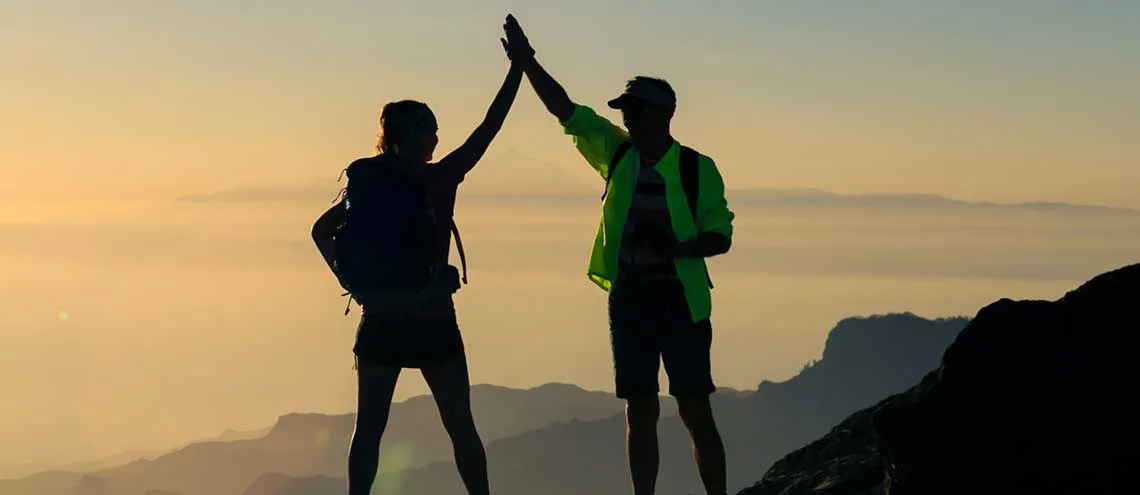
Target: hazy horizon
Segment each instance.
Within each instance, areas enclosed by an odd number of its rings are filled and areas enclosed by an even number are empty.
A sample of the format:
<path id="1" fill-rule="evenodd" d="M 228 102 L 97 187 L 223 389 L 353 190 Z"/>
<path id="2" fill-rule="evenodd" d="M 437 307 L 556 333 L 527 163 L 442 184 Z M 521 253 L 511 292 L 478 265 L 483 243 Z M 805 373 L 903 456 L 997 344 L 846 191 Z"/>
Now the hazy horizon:
<path id="1" fill-rule="evenodd" d="M 0 465 L 61 464 L 129 451 L 165 448 L 232 429 L 258 429 L 289 412 L 349 412 L 355 406 L 351 346 L 356 320 L 309 239 L 309 227 L 342 185 L 336 175 L 354 158 L 372 154 L 378 105 L 403 97 L 428 101 L 440 119 L 440 155 L 461 141 L 482 116 L 507 67 L 498 39 L 504 14 L 515 12 L 546 65 L 576 100 L 617 119 L 603 104 L 634 73 L 663 76 L 675 85 L 680 100 L 674 135 L 717 160 L 738 217 L 733 252 L 710 261 L 714 283 L 714 373 L 721 386 L 743 389 L 789 377 L 821 353 L 825 334 L 842 317 L 909 311 L 925 317 L 970 315 L 996 298 L 1056 299 L 1086 279 L 1140 258 L 1140 215 L 1098 209 L 1008 206 L 1044 202 L 1140 210 L 1140 30 L 1140 3 L 1124 0 L 948 3 L 892 1 L 864 4 L 724 0 L 647 2 L 459 1 L 141 1 L 16 0 L 0 6 L 0 62 L 10 69 L 0 81 L 0 437 Z M 474 382 L 519 387 L 562 381 L 595 390 L 613 390 L 603 294 L 584 275 L 602 187 L 525 83 L 505 126 L 483 161 L 460 189 L 457 219 L 469 257 L 471 283 L 456 296 Z M 841 197 L 808 205 L 747 193 L 824 191 Z M 427 390 L 416 372 L 406 372 L 397 392 L 401 399 Z M 953 208 L 906 195 L 936 195 L 952 201 L 1001 204 Z M 866 203 L 849 195 L 889 195 L 892 201 Z"/>
<path id="2" fill-rule="evenodd" d="M 290 412 L 350 412 L 355 402 L 350 348 L 357 312 L 343 316 L 345 301 L 307 238 L 312 215 L 325 201 L 289 203 L 169 203 L 129 214 L 103 215 L 104 222 L 0 224 L 0 235 L 13 240 L 0 248 L 14 281 L 4 287 L 5 343 L 0 348 L 0 376 L 10 377 L 0 436 L 28 446 L 1 459 L 0 464 L 62 461 L 168 446 L 232 429 L 257 429 Z M 908 311 L 926 317 L 970 315 L 999 297 L 1055 299 L 1093 275 L 1133 261 L 1140 250 L 1140 215 L 1106 216 L 1085 212 L 912 210 L 896 207 L 743 206 L 738 208 L 737 239 L 731 254 L 710 261 L 714 283 L 714 371 L 721 386 L 752 390 L 763 380 L 785 380 L 820 354 L 827 330 L 844 317 Z M 584 277 L 584 265 L 596 218 L 597 204 L 487 202 L 461 195 L 457 217 L 469 256 L 471 283 L 456 296 L 474 381 L 518 388 L 560 381 L 602 391 L 612 390 L 604 295 Z M 400 398 L 427 392 L 417 372 L 406 372 L 397 391 Z"/>

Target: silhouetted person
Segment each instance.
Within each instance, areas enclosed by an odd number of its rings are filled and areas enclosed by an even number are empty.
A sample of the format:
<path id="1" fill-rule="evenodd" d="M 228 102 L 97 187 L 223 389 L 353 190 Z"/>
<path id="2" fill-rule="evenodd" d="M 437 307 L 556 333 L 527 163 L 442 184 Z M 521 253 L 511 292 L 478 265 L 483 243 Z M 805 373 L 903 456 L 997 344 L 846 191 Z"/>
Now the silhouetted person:
<path id="1" fill-rule="evenodd" d="M 602 217 L 589 264 L 588 277 L 609 293 L 609 314 L 617 396 L 626 400 L 627 445 L 633 488 L 637 495 L 653 494 L 659 465 L 656 425 L 659 417 L 658 374 L 662 360 L 669 378 L 669 393 L 677 399 L 680 416 L 690 433 L 700 474 L 709 495 L 726 494 L 724 449 L 708 399 L 715 390 L 710 368 L 711 332 L 711 285 L 704 258 L 727 252 L 731 242 L 733 214 L 726 203 L 723 180 L 713 160 L 679 144 L 669 132 L 676 105 L 675 94 L 668 82 L 641 76 L 629 81 L 623 94 L 609 102 L 609 107 L 620 110 L 627 132 L 585 106 L 576 104 L 534 58 L 534 51 L 513 15 L 506 18 L 507 52 L 515 64 L 522 64 L 528 79 L 547 109 L 557 118 L 587 162 L 607 180 Z"/>
<path id="2" fill-rule="evenodd" d="M 513 63 L 484 120 L 463 144 L 435 164 L 430 163 L 438 142 L 436 117 L 424 103 L 408 100 L 389 103 L 382 109 L 377 156 L 359 159 L 347 168 L 349 183 L 345 199 L 324 213 L 313 226 L 312 236 L 329 267 L 363 308 L 354 346 L 358 379 L 358 411 L 348 459 L 349 495 L 369 494 L 377 472 L 380 446 L 398 376 L 403 368 L 419 368 L 437 404 L 441 418 L 454 447 L 455 461 L 469 495 L 489 494 L 485 452 L 472 417 L 468 368 L 452 295 L 460 286 L 458 270 L 448 264 L 456 193 L 466 174 L 476 165 L 503 124 L 521 84 L 522 68 Z M 456 230 L 456 242 L 462 259 L 462 248 Z"/>

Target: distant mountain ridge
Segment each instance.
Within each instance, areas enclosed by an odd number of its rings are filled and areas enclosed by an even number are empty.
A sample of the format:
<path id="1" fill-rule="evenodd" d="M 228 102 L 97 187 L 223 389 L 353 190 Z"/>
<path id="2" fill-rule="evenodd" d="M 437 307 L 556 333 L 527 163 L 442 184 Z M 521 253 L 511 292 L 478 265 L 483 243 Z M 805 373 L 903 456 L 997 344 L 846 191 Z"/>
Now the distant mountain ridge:
<path id="1" fill-rule="evenodd" d="M 34 465 L 16 466 L 0 468 L 0 480 L 25 477 L 46 472 L 68 472 L 77 473 L 98 471 L 123 466 L 139 460 L 149 460 L 186 447 L 195 443 L 214 441 L 231 441 L 258 438 L 268 433 L 271 428 L 264 428 L 258 430 L 248 431 L 228 430 L 215 437 L 187 443 L 165 450 L 133 451 L 101 457 L 89 460 L 53 465 Z"/>
<path id="2" fill-rule="evenodd" d="M 1140 214 L 1140 210 L 1119 207 L 1048 201 L 1038 201 L 1014 203 L 964 201 L 936 194 L 914 193 L 844 194 L 815 189 L 747 188 L 737 189 L 729 188 L 726 193 L 730 202 L 738 204 L 773 204 L 793 206 L 845 206 L 937 208 L 1002 209 L 1033 211 L 1060 211 Z M 304 185 L 269 187 L 242 187 L 212 192 L 182 196 L 176 201 L 186 203 L 309 203 L 317 201 L 330 202 L 337 192 L 337 184 L 310 184 Z M 501 203 L 568 203 L 597 202 L 594 191 L 584 191 L 580 194 L 564 193 L 541 194 L 533 193 L 492 193 L 468 190 L 461 195 L 464 200 Z"/>
<path id="3" fill-rule="evenodd" d="M 797 376 L 781 383 L 763 382 L 755 392 L 723 390 L 712 398 L 729 453 L 731 485 L 741 487 L 755 481 L 755 475 L 782 454 L 826 432 L 828 426 L 879 397 L 900 391 L 937 363 L 943 349 L 967 322 L 964 317 L 930 320 L 906 313 L 845 319 L 832 330 L 821 359 L 810 364 Z M 260 438 L 198 443 L 166 455 L 95 473 L 45 473 L 20 480 L 0 481 L 0 493 L 26 495 L 127 495 L 150 494 L 207 495 L 319 495 L 342 492 L 345 454 L 353 416 L 299 413 L 284 415 Z M 487 446 L 495 492 L 507 495 L 540 492 L 554 495 L 609 492 L 627 489 L 622 404 L 609 393 L 586 391 L 570 385 L 549 384 L 526 391 L 486 385 L 473 386 L 474 410 Z M 385 493 L 437 495 L 463 492 L 450 459 L 450 448 L 430 398 L 423 395 L 394 406 L 379 483 Z M 665 400 L 661 430 L 663 488 L 699 490 L 684 429 L 674 416 L 673 401 Z"/>
<path id="4" fill-rule="evenodd" d="M 825 433 L 834 423 L 883 396 L 902 391 L 937 363 L 946 347 L 969 320 L 965 318 L 927 319 L 908 313 L 844 319 L 831 332 L 822 358 L 806 367 L 800 374 L 784 382 L 763 382 L 755 392 L 718 394 L 713 397 L 715 413 L 726 445 L 730 489 L 740 489 L 754 482 L 756 474 L 787 452 Z M 521 495 L 539 492 L 549 495 L 630 492 L 624 446 L 624 419 L 619 415 L 599 420 L 564 422 L 488 444 L 487 451 L 494 492 L 504 495 Z M 688 436 L 677 417 L 663 418 L 660 427 L 661 466 L 658 486 L 669 493 L 703 493 L 693 464 Z M 382 477 L 386 493 L 396 495 L 462 493 L 462 486 L 452 463 L 446 462 Z"/>
<path id="5" fill-rule="evenodd" d="M 39 495 L 134 495 L 157 489 L 182 495 L 238 495 L 267 473 L 295 476 L 342 476 L 354 419 L 354 414 L 293 413 L 282 416 L 262 435 L 250 439 L 246 433 L 228 432 L 221 437 L 192 444 L 166 454 L 92 472 L 46 472 L 15 480 L 0 480 L 0 494 Z M 526 390 L 489 385 L 473 385 L 472 390 L 473 408 L 481 435 L 488 441 L 516 435 L 556 422 L 574 419 L 587 420 L 615 415 L 622 410 L 622 404 L 611 394 L 586 390 L 572 385 L 552 383 Z M 393 405 L 384 444 L 385 454 L 381 466 L 382 471 L 391 472 L 450 459 L 452 448 L 438 417 L 436 406 L 430 396 L 418 396 Z"/>

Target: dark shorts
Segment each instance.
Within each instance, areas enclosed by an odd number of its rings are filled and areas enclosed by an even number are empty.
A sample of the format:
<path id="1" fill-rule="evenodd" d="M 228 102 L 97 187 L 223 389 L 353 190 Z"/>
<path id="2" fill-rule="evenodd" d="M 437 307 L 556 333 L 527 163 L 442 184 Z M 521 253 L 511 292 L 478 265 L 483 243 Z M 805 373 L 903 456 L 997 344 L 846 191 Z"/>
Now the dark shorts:
<path id="1" fill-rule="evenodd" d="M 358 359 L 372 364 L 406 368 L 422 368 L 442 364 L 463 355 L 464 346 L 456 318 L 432 318 L 399 316 L 371 313 L 365 313 L 359 324 L 353 351 Z"/>
<path id="2" fill-rule="evenodd" d="M 676 280 L 644 282 L 619 280 L 610 291 L 609 298 L 610 329 L 615 373 L 616 395 L 622 399 L 659 393 L 658 375 L 662 361 L 669 381 L 669 394 L 675 397 L 707 395 L 715 392 L 716 388 L 712 378 L 710 357 L 712 340 L 711 323 L 709 319 L 693 322 L 680 282 Z"/>

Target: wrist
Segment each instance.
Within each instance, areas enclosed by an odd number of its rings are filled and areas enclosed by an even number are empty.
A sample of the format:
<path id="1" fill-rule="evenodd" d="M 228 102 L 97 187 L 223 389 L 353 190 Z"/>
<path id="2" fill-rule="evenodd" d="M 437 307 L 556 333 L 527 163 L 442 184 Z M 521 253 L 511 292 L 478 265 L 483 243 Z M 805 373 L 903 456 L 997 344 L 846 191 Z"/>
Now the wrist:
<path id="1" fill-rule="evenodd" d="M 696 256 L 694 242 L 689 240 L 686 241 L 678 242 L 672 246 L 671 253 L 673 258 L 692 258 Z"/>
<path id="2" fill-rule="evenodd" d="M 515 54 L 511 54 L 509 58 L 514 66 L 524 69 L 534 63 L 535 58 L 533 50 L 528 53 Z"/>

